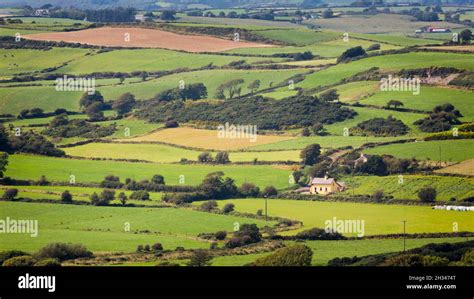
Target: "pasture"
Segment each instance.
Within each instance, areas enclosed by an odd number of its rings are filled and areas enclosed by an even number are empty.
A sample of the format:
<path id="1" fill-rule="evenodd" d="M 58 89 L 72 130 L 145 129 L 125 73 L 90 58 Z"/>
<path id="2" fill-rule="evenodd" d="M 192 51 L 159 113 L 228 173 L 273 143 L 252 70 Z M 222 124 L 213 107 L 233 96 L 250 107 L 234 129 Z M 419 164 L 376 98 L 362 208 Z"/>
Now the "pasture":
<path id="1" fill-rule="evenodd" d="M 394 234 L 403 233 L 403 220 L 406 220 L 406 233 L 443 232 L 453 232 L 453 222 L 459 223 L 459 231 L 473 231 L 474 225 L 472 212 L 462 212 L 442 210 L 435 210 L 428 206 L 386 205 L 382 204 L 338 202 L 268 199 L 268 216 L 277 216 L 302 221 L 304 226 L 300 229 L 287 232 L 285 234 L 291 234 L 314 227 L 325 228 L 325 221 L 332 221 L 334 216 L 338 220 L 364 220 L 365 226 L 365 235 Z M 263 198 L 257 199 L 234 199 L 218 201 L 220 207 L 230 202 L 235 204 L 235 210 L 240 212 L 255 213 L 260 209 L 265 210 L 265 202 Z"/>
<path id="2" fill-rule="evenodd" d="M 163 244 L 164 249 L 174 249 L 178 246 L 188 248 L 209 248 L 209 242 L 197 239 L 197 234 L 204 232 L 215 232 L 221 230 L 232 231 L 235 223 L 255 223 L 260 226 L 267 225 L 264 221 L 226 215 L 213 214 L 186 209 L 168 208 L 138 208 L 116 207 L 102 207 L 36 203 L 6 202 L 0 202 L 0 219 L 30 219 L 37 220 L 39 228 L 37 238 L 26 234 L 0 234 L 0 251 L 5 250 L 19 249 L 31 252 L 35 251 L 49 243 L 56 242 L 62 242 L 81 243 L 94 252 L 134 252 L 138 245 L 151 245 L 158 242 Z M 125 229 L 129 224 L 130 230 Z M 268 225 L 274 225 L 270 221 Z"/>
<path id="3" fill-rule="evenodd" d="M 163 175 L 168 185 L 177 185 L 180 180 L 180 176 L 184 176 L 184 185 L 198 185 L 206 175 L 213 172 L 222 171 L 225 175 L 234 179 L 237 185 L 247 182 L 251 182 L 260 187 L 272 185 L 279 189 L 289 187 L 288 178 L 292 171 L 283 167 L 268 165 L 192 165 L 145 163 L 137 163 L 110 161 L 100 161 L 58 158 L 19 154 L 21 155 L 10 155 L 9 162 L 5 175 L 13 178 L 38 180 L 44 174 L 48 180 L 64 182 L 68 181 L 71 174 L 75 175 L 77 183 L 85 182 L 101 182 L 106 175 L 112 174 L 120 177 L 123 182 L 127 178 L 132 178 L 136 180 L 150 179 L 155 174 Z"/>
<path id="4" fill-rule="evenodd" d="M 223 150 L 237 150 L 253 146 L 271 143 L 293 139 L 293 137 L 288 136 L 266 135 L 257 135 L 255 139 L 247 138 L 219 138 L 218 134 L 219 130 L 211 130 L 197 129 L 186 127 L 182 127 L 176 128 L 162 130 L 146 135 L 130 139 L 127 141 L 138 142 L 161 142 L 200 149 Z"/>
<path id="5" fill-rule="evenodd" d="M 183 158 L 192 161 L 197 161 L 201 151 L 187 149 L 160 144 L 148 144 L 104 143 L 90 143 L 88 144 L 64 149 L 67 155 L 78 157 L 97 158 L 126 159 L 135 159 L 138 157 L 142 160 L 159 163 L 167 163 L 180 162 Z M 230 162 L 252 162 L 255 158 L 259 161 L 299 161 L 300 150 L 293 150 L 291 151 L 248 152 L 233 152 L 229 153 Z M 216 152 L 210 153 L 215 156 Z"/>

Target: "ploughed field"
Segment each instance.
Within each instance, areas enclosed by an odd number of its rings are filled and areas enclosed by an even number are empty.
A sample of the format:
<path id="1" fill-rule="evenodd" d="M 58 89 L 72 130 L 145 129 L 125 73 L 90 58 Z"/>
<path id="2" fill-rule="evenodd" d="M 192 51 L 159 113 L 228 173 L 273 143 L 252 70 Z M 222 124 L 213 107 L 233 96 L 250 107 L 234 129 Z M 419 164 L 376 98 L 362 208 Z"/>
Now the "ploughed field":
<path id="1" fill-rule="evenodd" d="M 270 47 L 271 45 L 250 42 L 226 40 L 208 36 L 184 35 L 160 30 L 137 28 L 107 27 L 68 32 L 41 33 L 26 35 L 25 38 L 36 40 L 57 41 L 86 44 L 101 46 L 148 48 L 162 48 L 174 50 L 181 50 L 191 52 L 217 52 L 240 48 Z"/>

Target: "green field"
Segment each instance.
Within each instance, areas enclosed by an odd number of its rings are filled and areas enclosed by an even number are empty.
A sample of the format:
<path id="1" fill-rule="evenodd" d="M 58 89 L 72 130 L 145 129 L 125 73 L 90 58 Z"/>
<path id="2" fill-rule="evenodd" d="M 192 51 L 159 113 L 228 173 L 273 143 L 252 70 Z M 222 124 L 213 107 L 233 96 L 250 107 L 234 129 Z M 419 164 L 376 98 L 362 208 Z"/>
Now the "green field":
<path id="1" fill-rule="evenodd" d="M 460 119 L 466 121 L 470 121 L 474 120 L 474 109 L 472 109 L 472 101 L 474 94 L 472 91 L 462 90 L 451 88 L 433 87 L 421 86 L 419 95 L 415 95 L 411 92 L 405 91 L 382 91 L 378 90 L 375 94 L 359 102 L 363 104 L 380 106 L 384 107 L 389 100 L 396 100 L 400 101 L 404 104 L 404 108 L 414 109 L 426 111 L 431 111 L 436 106 L 446 103 L 450 103 L 461 112 L 464 117 Z"/>
<path id="2" fill-rule="evenodd" d="M 225 175 L 234 179 L 238 185 L 244 182 L 251 182 L 261 187 L 269 185 L 273 185 L 278 188 L 284 188 L 289 186 L 288 177 L 292 171 L 283 169 L 277 166 L 265 165 L 235 165 L 229 166 L 165 164 L 145 163 L 133 163 L 110 161 L 100 161 L 54 158 L 20 154 L 22 155 L 10 155 L 9 162 L 5 175 L 13 178 L 24 179 L 39 179 L 40 175 L 45 175 L 51 181 L 69 181 L 69 176 L 72 174 L 76 176 L 76 182 L 101 182 L 106 175 L 112 174 L 120 177 L 123 181 L 127 178 L 133 178 L 136 180 L 149 179 L 156 174 L 160 174 L 164 176 L 167 184 L 172 185 L 178 184 L 180 175 L 184 175 L 186 185 L 198 185 L 207 174 L 218 171 L 223 171 Z M 257 177 L 255 173 L 259 174 Z"/>
<path id="3" fill-rule="evenodd" d="M 330 221 L 335 217 L 339 220 L 365 220 L 365 235 L 394 234 L 403 232 L 403 220 L 407 221 L 406 228 L 408 233 L 439 232 L 453 232 L 453 222 L 459 223 L 459 231 L 474 231 L 474 223 L 470 212 L 461 212 L 442 210 L 434 210 L 428 206 L 389 205 L 360 203 L 308 201 L 302 200 L 268 200 L 268 216 L 278 216 L 290 219 L 303 221 L 303 228 L 287 233 L 292 234 L 298 231 L 314 227 L 325 228 L 325 221 Z M 236 211 L 255 213 L 260 209 L 264 209 L 264 198 L 258 199 L 235 199 L 219 201 L 220 207 L 230 202 L 234 203 Z"/>
<path id="4" fill-rule="evenodd" d="M 232 231 L 235 223 L 255 223 L 261 226 L 266 225 L 264 221 L 231 216 L 219 215 L 185 209 L 169 208 L 140 208 L 106 207 L 29 203 L 0 202 L 0 218 L 22 219 L 37 220 L 39 228 L 38 237 L 34 237 L 24 234 L 0 234 L 0 251 L 4 250 L 19 249 L 27 251 L 34 251 L 49 243 L 56 242 L 64 242 L 81 243 L 94 252 L 133 252 L 138 245 L 151 245 L 158 242 L 162 243 L 165 249 L 173 249 L 177 246 L 182 246 L 186 248 L 209 248 L 209 243 L 198 240 L 196 236 L 203 232 L 215 232 L 221 230 Z M 130 231 L 125 231 L 126 222 L 130 225 Z M 268 225 L 274 225 L 270 221 Z"/>
<path id="5" fill-rule="evenodd" d="M 292 44 L 300 46 L 329 41 L 339 38 L 341 34 L 334 32 L 329 32 L 306 30 L 277 29 L 273 30 L 267 30 L 253 31 L 258 35 L 274 40 L 281 41 Z"/>
<path id="6" fill-rule="evenodd" d="M 94 192 L 100 194 L 103 190 L 103 188 L 82 187 L 68 186 L 0 186 L 0 194 L 3 195 L 4 189 L 13 188 L 19 189 L 18 198 L 41 199 L 60 200 L 62 191 L 68 190 L 73 197 L 73 201 L 79 201 L 90 202 L 90 197 Z M 145 201 L 128 199 L 127 203 L 131 203 L 139 205 L 158 205 L 162 204 L 161 200 L 164 193 L 156 192 L 149 192 L 151 200 Z M 120 190 L 116 190 L 116 197 L 120 192 L 124 192 L 128 198 L 133 191 Z M 113 204 L 121 204 L 119 200 L 117 199 L 110 202 Z"/>
<path id="7" fill-rule="evenodd" d="M 418 52 L 414 53 L 410 53 L 386 55 L 371 57 L 345 64 L 341 64 L 319 71 L 307 76 L 305 80 L 296 85 L 303 88 L 312 88 L 334 84 L 338 83 L 343 79 L 367 70 L 373 67 L 379 67 L 380 69 L 389 71 L 396 70 L 421 68 L 433 66 L 444 67 L 452 67 L 460 69 L 474 70 L 474 54 L 439 53 L 427 52 Z"/>
<path id="8" fill-rule="evenodd" d="M 392 176 L 379 177 L 375 176 L 358 176 L 352 177 L 348 176 L 341 179 L 347 184 L 348 188 L 343 194 L 348 195 L 367 195 L 371 196 L 376 191 L 383 190 L 384 194 L 392 196 L 396 199 L 407 199 L 418 200 L 417 193 L 419 189 L 430 186 L 437 190 L 437 201 L 447 201 L 454 197 L 459 200 L 474 196 L 474 178 L 444 176 L 422 175 L 402 175 L 402 182 L 397 174 Z"/>
<path id="9" fill-rule="evenodd" d="M 465 140 L 453 140 L 431 141 L 427 141 L 412 143 L 396 144 L 386 145 L 369 149 L 365 151 L 368 154 L 390 154 L 397 157 L 404 158 L 410 158 L 414 157 L 420 160 L 446 161 L 449 162 L 460 162 L 474 157 L 474 152 L 472 151 L 474 144 L 474 140 L 470 139 Z"/>
<path id="10" fill-rule="evenodd" d="M 233 61 L 242 60 L 242 57 L 207 54 L 195 54 L 159 49 L 136 49 L 132 50 L 116 50 L 93 55 L 78 59 L 57 70 L 58 73 L 75 74 L 86 74 L 99 71 L 102 72 L 121 72 L 144 71 L 155 71 L 172 70 L 184 67 L 192 69 L 203 67 L 209 65 L 220 66 L 225 65 Z M 245 59 L 248 63 L 252 63 L 268 59 L 253 57 L 246 57 Z M 274 57 L 273 61 L 280 61 L 282 60 Z"/>
<path id="11" fill-rule="evenodd" d="M 80 157 L 97 158 L 128 159 L 135 159 L 138 157 L 143 160 L 160 163 L 166 163 L 179 162 L 183 158 L 193 161 L 197 161 L 198 156 L 202 153 L 201 151 L 185 149 L 172 146 L 157 144 L 131 144 L 109 143 L 90 143 L 85 145 L 67 148 L 64 149 L 67 155 Z M 229 155 L 231 162 L 252 162 L 255 158 L 259 161 L 299 161 L 300 150 L 293 150 L 291 151 L 250 152 L 231 152 Z M 215 156 L 215 152 L 211 154 Z"/>

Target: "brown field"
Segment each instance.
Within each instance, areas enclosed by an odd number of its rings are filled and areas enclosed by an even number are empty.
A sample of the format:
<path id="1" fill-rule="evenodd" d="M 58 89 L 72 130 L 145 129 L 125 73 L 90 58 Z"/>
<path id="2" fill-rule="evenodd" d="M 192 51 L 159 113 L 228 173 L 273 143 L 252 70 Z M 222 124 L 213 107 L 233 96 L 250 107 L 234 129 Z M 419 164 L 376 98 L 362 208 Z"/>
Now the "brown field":
<path id="1" fill-rule="evenodd" d="M 120 140 L 116 141 L 137 142 L 160 142 L 195 148 L 215 150 L 238 150 L 253 146 L 277 142 L 292 139 L 294 137 L 269 135 L 258 135 L 255 142 L 251 142 L 250 139 L 238 138 L 231 139 L 229 138 L 218 138 L 218 131 L 197 129 L 184 127 L 168 129 L 158 131 L 144 136 Z"/>
<path id="2" fill-rule="evenodd" d="M 474 159 L 469 159 L 457 164 L 452 165 L 435 171 L 435 172 L 440 173 L 448 173 L 457 174 L 470 175 L 474 175 Z"/>
<path id="3" fill-rule="evenodd" d="M 238 42 L 208 36 L 188 35 L 183 35 L 160 30 L 137 28 L 121 28 L 103 27 L 100 28 L 69 32 L 64 32 L 44 33 L 25 35 L 25 38 L 36 40 L 59 41 L 87 44 L 99 46 L 129 47 L 138 48 L 159 48 L 175 50 L 182 50 L 190 52 L 218 52 L 240 48 L 263 47 L 270 47 L 271 45 L 242 41 Z M 127 42 L 125 36 L 130 37 Z"/>
<path id="4" fill-rule="evenodd" d="M 436 46 L 424 47 L 422 48 L 438 50 L 459 51 L 463 51 L 474 52 L 474 45 L 463 45 L 459 46 Z"/>

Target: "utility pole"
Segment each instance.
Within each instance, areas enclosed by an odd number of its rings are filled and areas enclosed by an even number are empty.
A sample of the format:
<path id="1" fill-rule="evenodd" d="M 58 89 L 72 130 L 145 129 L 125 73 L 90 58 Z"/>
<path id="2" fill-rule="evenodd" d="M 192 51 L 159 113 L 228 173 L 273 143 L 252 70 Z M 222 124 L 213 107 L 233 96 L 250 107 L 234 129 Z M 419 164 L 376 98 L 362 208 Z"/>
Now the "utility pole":
<path id="1" fill-rule="evenodd" d="M 403 252 L 407 251 L 406 250 L 406 220 L 401 221 L 403 222 Z"/>

